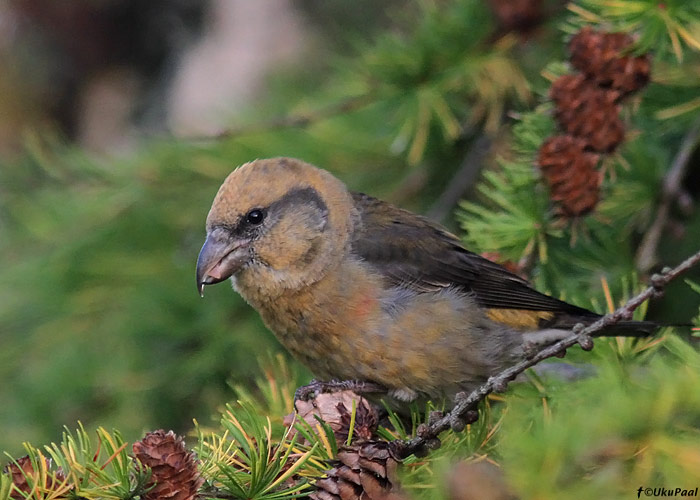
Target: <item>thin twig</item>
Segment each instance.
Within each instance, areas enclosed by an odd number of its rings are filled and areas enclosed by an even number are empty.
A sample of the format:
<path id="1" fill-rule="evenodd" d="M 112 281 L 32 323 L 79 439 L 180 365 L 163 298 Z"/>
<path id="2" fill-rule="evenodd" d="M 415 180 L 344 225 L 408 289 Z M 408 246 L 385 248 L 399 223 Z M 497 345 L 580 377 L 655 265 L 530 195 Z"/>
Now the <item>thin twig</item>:
<path id="1" fill-rule="evenodd" d="M 666 269 L 659 274 L 653 275 L 650 280 L 652 285 L 631 299 L 623 306 L 585 327 L 577 325 L 569 336 L 537 352 L 529 358 L 522 361 L 493 376 L 485 383 L 468 395 L 461 393 L 456 399 L 456 405 L 451 411 L 442 417 L 419 429 L 418 436 L 406 441 L 397 443 L 397 452 L 404 457 L 422 450 L 428 445 L 432 447 L 439 446 L 438 435 L 447 429 L 458 427 L 468 414 L 474 410 L 476 404 L 492 392 L 503 392 L 509 382 L 522 372 L 543 360 L 560 354 L 577 343 L 584 349 L 589 350 L 593 347 L 592 335 L 614 324 L 631 318 L 634 310 L 647 300 L 662 293 L 667 284 L 700 262 L 700 250 L 673 269 Z"/>
<path id="2" fill-rule="evenodd" d="M 673 161 L 671 168 L 665 176 L 662 191 L 662 198 L 654 220 L 645 234 L 637 252 L 636 259 L 637 268 L 644 273 L 648 271 L 657 263 L 657 250 L 663 231 L 667 224 L 672 204 L 681 195 L 681 185 L 689 165 L 692 154 L 697 146 L 700 139 L 700 120 L 699 118 L 687 132 Z"/>
<path id="3" fill-rule="evenodd" d="M 350 97 L 317 110 L 283 116 L 259 123 L 226 129 L 210 135 L 182 137 L 182 139 L 194 142 L 207 141 L 216 141 L 246 135 L 269 132 L 289 128 L 302 128 L 333 117 L 360 109 L 374 102 L 375 98 L 373 94 L 369 93 L 363 95 Z"/>

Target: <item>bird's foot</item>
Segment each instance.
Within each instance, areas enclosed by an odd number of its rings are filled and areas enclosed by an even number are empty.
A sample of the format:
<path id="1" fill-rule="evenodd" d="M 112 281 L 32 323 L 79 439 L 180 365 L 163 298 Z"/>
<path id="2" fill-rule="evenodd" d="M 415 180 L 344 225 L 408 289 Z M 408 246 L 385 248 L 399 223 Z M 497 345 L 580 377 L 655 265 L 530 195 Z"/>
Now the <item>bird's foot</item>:
<path id="1" fill-rule="evenodd" d="M 379 393 L 384 393 L 388 390 L 383 386 L 373 382 L 357 380 L 342 380 L 320 381 L 314 379 L 307 385 L 299 387 L 295 392 L 295 403 L 297 400 L 306 401 L 314 399 L 320 394 L 325 393 L 333 393 L 348 390 L 352 391 L 358 394 Z"/>

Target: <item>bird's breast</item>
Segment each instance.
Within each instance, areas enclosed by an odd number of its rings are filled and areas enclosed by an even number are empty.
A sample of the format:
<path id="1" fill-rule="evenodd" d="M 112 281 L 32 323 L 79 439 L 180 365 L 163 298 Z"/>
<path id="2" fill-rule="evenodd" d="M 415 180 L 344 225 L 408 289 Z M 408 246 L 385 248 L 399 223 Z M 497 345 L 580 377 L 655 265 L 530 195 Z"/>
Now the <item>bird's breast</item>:
<path id="1" fill-rule="evenodd" d="M 321 279 L 310 285 L 273 294 L 265 293 L 265 283 L 250 281 L 236 283 L 235 288 L 260 314 L 267 327 L 274 332 L 282 344 L 294 355 L 319 375 L 325 373 L 333 377 L 341 376 L 335 366 L 345 364 L 353 352 L 375 350 L 372 340 L 384 319 L 385 312 L 382 307 L 382 281 L 378 276 L 374 276 L 359 262 L 348 259 L 340 265 L 332 268 Z M 328 370 L 319 370 L 319 365 L 329 365 Z"/>
<path id="2" fill-rule="evenodd" d="M 357 379 L 374 381 L 391 388 L 413 387 L 422 392 L 436 394 L 447 388 L 464 387 L 483 379 L 500 367 L 519 339 L 510 329 L 492 321 L 468 294 L 449 288 L 435 292 L 422 293 L 402 286 L 389 286 L 367 266 L 360 262 L 345 262 L 342 268 L 334 269 L 316 283 L 278 295 L 274 299 L 240 290 L 244 296 L 260 313 L 265 323 L 292 354 L 322 379 Z"/>

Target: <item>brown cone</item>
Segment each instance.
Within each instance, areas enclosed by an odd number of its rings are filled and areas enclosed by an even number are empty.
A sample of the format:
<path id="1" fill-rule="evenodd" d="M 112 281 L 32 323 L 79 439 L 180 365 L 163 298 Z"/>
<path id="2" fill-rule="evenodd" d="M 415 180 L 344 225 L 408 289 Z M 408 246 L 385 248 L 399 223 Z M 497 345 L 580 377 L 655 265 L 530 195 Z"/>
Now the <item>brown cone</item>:
<path id="1" fill-rule="evenodd" d="M 616 103 L 619 93 L 613 90 L 604 89 L 595 84 L 592 80 L 581 74 L 560 76 L 551 86 L 550 95 L 556 106 L 556 118 L 562 128 L 568 133 L 584 140 L 589 148 L 601 153 L 610 153 L 623 141 L 625 131 L 623 122 L 619 117 L 619 107 Z"/>
<path id="2" fill-rule="evenodd" d="M 505 31 L 516 31 L 525 32 L 538 24 L 543 18 L 542 0 L 489 0 L 488 2 L 501 27 Z"/>
<path id="3" fill-rule="evenodd" d="M 312 400 L 308 401 L 296 400 L 295 405 L 298 415 L 314 428 L 318 422 L 316 416 L 330 425 L 338 443 L 346 443 L 350 427 L 353 401 L 356 409 L 354 429 L 353 433 L 354 439 L 368 440 L 372 438 L 377 429 L 378 421 L 378 416 L 376 411 L 366 399 L 349 390 L 330 393 L 321 393 Z"/>
<path id="4" fill-rule="evenodd" d="M 172 431 L 157 430 L 157 431 L 147 433 L 143 439 L 133 444 L 133 451 L 136 458 L 144 465 L 150 468 L 152 473 L 149 487 L 153 486 L 142 498 L 146 500 L 190 500 L 194 498 L 203 481 L 197 469 L 197 462 L 194 454 L 186 449 L 183 438 L 179 437 Z"/>
<path id="5" fill-rule="evenodd" d="M 31 492 L 32 486 L 27 482 L 27 477 L 33 477 L 35 473 L 31 460 L 27 455 L 16 460 L 16 463 L 11 463 L 6 466 L 4 471 L 10 474 L 13 484 L 20 491 L 13 490 L 11 494 L 11 498 L 18 500 L 25 498 L 19 492 L 27 494 Z"/>
<path id="6" fill-rule="evenodd" d="M 10 463 L 4 468 L 3 472 L 8 473 L 16 489 L 11 492 L 10 497 L 15 500 L 24 500 L 25 496 L 20 493 L 28 494 L 32 491 L 34 484 L 38 478 L 38 471 L 35 471 L 31 460 L 29 456 L 25 456 L 16 460 L 16 463 Z M 45 489 L 51 491 L 54 487 L 56 481 L 60 483 L 65 480 L 65 476 L 60 469 L 52 475 L 51 473 L 47 479 Z M 45 458 L 46 468 L 49 469 L 51 465 L 51 461 Z M 32 484 L 28 483 L 28 478 L 32 478 Z"/>
<path id="7" fill-rule="evenodd" d="M 571 40 L 569 44 L 572 65 L 593 79 L 599 85 L 613 88 L 625 94 L 638 90 L 647 84 L 650 78 L 650 59 L 648 54 L 638 56 L 624 55 L 633 43 L 632 37 L 624 33 L 611 33 L 597 32 L 587 26 L 581 29 Z"/>
<path id="8" fill-rule="evenodd" d="M 314 500 L 388 500 L 398 498 L 397 494 L 398 482 L 396 474 L 398 460 L 392 451 L 388 442 L 384 441 L 367 441 L 340 448 L 338 456 L 333 468 L 327 472 L 327 477 L 316 482 L 317 490 L 308 497 Z"/>
<path id="9" fill-rule="evenodd" d="M 600 173 L 595 169 L 600 155 L 585 151 L 585 141 L 568 135 L 550 137 L 539 149 L 538 163 L 545 179 L 550 189 L 550 197 L 557 205 L 563 216 L 574 217 L 585 215 L 594 209 L 599 200 L 599 190 L 601 179 Z"/>

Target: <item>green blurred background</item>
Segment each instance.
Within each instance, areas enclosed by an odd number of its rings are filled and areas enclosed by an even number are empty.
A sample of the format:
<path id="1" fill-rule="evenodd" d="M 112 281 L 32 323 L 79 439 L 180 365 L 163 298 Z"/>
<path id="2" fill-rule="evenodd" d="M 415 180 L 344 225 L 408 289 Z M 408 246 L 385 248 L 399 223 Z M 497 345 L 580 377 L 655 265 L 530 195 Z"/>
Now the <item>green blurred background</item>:
<path id="1" fill-rule="evenodd" d="M 229 384 L 247 384 L 259 374 L 259 360 L 281 349 L 253 311 L 227 286 L 213 287 L 200 300 L 194 282 L 194 264 L 204 236 L 204 220 L 214 194 L 224 177 L 237 165 L 258 157 L 295 156 L 333 171 L 351 187 L 433 216 L 456 230 L 455 208 L 461 198 L 480 199 L 472 188 L 482 166 L 497 167 L 496 156 L 510 154 L 509 124 L 514 115 L 542 99 L 550 83 L 539 75 L 548 62 L 565 58 L 560 26 L 564 11 L 561 2 L 543 2 L 537 18 L 521 25 L 521 38 L 499 37 L 511 28 L 483 2 L 471 1 L 222 0 L 200 1 L 79 0 L 72 2 L 29 0 L 0 4 L 0 93 L 0 449 L 19 455 L 22 441 L 42 443 L 58 440 L 63 425 L 118 427 L 129 441 L 154 427 L 188 431 L 193 417 L 206 423 L 233 394 Z M 645 175 L 620 172 L 638 191 L 611 201 L 630 220 L 629 238 L 639 240 L 637 220 L 658 191 L 659 181 L 675 150 L 654 144 L 652 151 L 632 139 L 627 151 Z M 662 257 L 672 263 L 692 251 L 700 231 L 700 218 L 680 211 L 676 237 L 663 240 Z M 655 307 L 655 318 L 687 322 L 697 311 L 697 299 L 685 288 Z M 563 282 L 543 272 L 538 281 L 548 289 L 567 290 L 569 297 L 586 296 L 578 281 Z M 656 128 L 661 141 L 676 145 L 690 119 L 685 117 Z M 610 265 L 612 286 L 633 269 L 631 245 Z M 656 101 L 695 97 L 697 88 L 649 88 Z M 591 257 L 581 266 L 589 286 L 598 288 L 600 275 L 589 273 L 606 265 Z M 697 169 L 688 182 L 691 194 L 698 184 Z M 559 255 L 567 256 L 569 239 L 563 238 Z M 228 128 L 226 138 L 212 138 Z"/>

